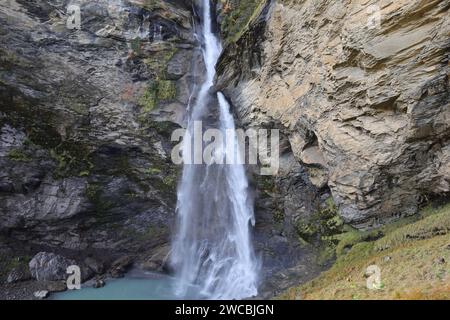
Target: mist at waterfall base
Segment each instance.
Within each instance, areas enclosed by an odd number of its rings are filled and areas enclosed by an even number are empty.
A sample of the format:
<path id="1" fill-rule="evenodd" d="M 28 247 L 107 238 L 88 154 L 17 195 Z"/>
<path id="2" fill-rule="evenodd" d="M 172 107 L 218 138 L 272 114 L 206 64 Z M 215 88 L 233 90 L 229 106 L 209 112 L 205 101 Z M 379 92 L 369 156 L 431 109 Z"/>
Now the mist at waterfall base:
<path id="1" fill-rule="evenodd" d="M 177 281 L 175 294 L 180 297 L 187 296 L 192 285 L 199 288 L 201 297 L 213 299 L 242 299 L 257 295 L 257 278 L 259 266 L 254 254 L 250 237 L 250 224 L 254 224 L 253 202 L 248 192 L 248 184 L 243 164 L 221 164 L 201 165 L 185 164 L 178 192 L 177 214 L 178 224 L 172 247 L 171 262 L 175 268 Z M 212 94 L 215 74 L 215 67 L 222 49 L 219 41 L 212 31 L 212 22 L 210 0 L 202 0 L 202 25 L 200 38 L 202 42 L 202 52 L 206 70 L 204 80 L 193 103 L 188 108 L 187 130 L 192 140 L 195 121 L 200 121 L 223 132 L 227 129 L 235 129 L 234 120 L 230 112 L 230 106 L 221 92 Z M 226 142 L 215 150 L 214 157 L 223 160 L 226 156 Z M 228 143 L 237 144 L 236 138 Z M 183 150 L 184 155 L 192 150 Z M 237 149 L 234 156 L 239 157 Z M 225 163 L 225 161 L 218 161 L 215 163 Z"/>
<path id="2" fill-rule="evenodd" d="M 161 275 L 137 276 L 128 275 L 124 278 L 107 280 L 107 286 L 98 289 L 88 288 L 60 293 L 53 296 L 54 299 L 217 299 L 243 299 L 258 295 L 257 286 L 260 265 L 254 254 L 251 241 L 250 228 L 254 223 L 253 201 L 249 194 L 247 177 L 241 161 L 235 161 L 234 164 L 184 164 L 181 180 L 178 188 L 177 215 L 177 223 L 171 250 L 170 262 L 175 271 L 174 276 Z M 224 132 L 228 129 L 235 129 L 234 119 L 230 111 L 230 106 L 223 94 L 214 90 L 215 67 L 222 50 L 221 44 L 212 31 L 212 20 L 210 0 L 199 0 L 201 9 L 201 31 L 196 35 L 201 41 L 205 72 L 201 86 L 193 95 L 193 101 L 188 107 L 186 131 L 193 140 L 194 122 L 201 121 L 205 128 L 215 128 Z M 233 141 L 225 142 L 213 152 L 216 159 L 226 159 L 227 143 L 238 144 L 235 136 Z M 234 157 L 241 157 L 236 147 Z M 219 161 L 215 163 L 226 163 L 226 161 Z M 191 151 L 183 150 L 183 154 Z"/>

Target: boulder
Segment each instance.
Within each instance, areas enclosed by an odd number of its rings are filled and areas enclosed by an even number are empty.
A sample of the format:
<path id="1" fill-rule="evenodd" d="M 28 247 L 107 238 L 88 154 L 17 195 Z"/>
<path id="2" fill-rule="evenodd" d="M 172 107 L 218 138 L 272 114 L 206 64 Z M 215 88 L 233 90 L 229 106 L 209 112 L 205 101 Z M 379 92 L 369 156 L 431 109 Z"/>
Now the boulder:
<path id="1" fill-rule="evenodd" d="M 67 277 L 66 270 L 68 266 L 77 264 L 74 260 L 70 260 L 60 255 L 57 255 L 53 253 L 44 252 L 40 252 L 36 254 L 30 262 L 29 265 L 30 272 L 32 277 L 39 281 L 50 281 L 65 280 Z"/>
<path id="2" fill-rule="evenodd" d="M 150 256 L 142 262 L 139 265 L 141 269 L 149 271 L 161 271 L 166 268 L 166 263 L 169 256 L 170 251 L 170 247 L 171 246 L 167 245 L 158 249 Z"/>
<path id="3" fill-rule="evenodd" d="M 37 291 L 33 293 L 34 297 L 40 300 L 44 299 L 48 297 L 49 293 L 47 290 L 40 290 L 38 291 Z"/>
<path id="4" fill-rule="evenodd" d="M 96 279 L 93 285 L 93 288 L 100 288 L 105 286 L 106 284 L 104 280 L 100 279 Z"/>

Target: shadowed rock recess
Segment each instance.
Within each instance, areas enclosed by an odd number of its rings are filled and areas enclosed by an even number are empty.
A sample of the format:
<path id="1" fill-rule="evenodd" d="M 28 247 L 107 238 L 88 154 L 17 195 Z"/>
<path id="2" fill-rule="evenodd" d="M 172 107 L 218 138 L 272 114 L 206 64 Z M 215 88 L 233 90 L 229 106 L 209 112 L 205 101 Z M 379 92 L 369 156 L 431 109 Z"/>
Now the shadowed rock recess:
<path id="1" fill-rule="evenodd" d="M 216 68 L 215 90 L 222 91 L 230 103 L 238 127 L 280 129 L 280 169 L 275 176 L 261 176 L 255 165 L 246 168 L 255 202 L 255 223 L 251 241 L 262 265 L 257 298 L 269 298 L 314 278 L 338 260 L 358 241 L 383 242 L 382 233 L 398 220 L 420 218 L 419 212 L 428 204 L 450 202 L 450 21 L 448 0 L 220 0 L 212 1 L 213 31 L 220 37 L 224 48 Z M 205 70 L 198 33 L 201 23 L 198 0 L 2 0 L 0 7 L 0 299 L 32 299 L 46 297 L 49 292 L 65 291 L 65 268 L 74 263 L 81 267 L 83 281 L 94 278 L 94 286 L 101 288 L 110 277 L 121 277 L 133 266 L 149 271 L 173 272 L 168 263 L 175 220 L 177 188 L 182 168 L 171 161 L 172 131 L 185 125 L 189 101 L 194 101 Z M 79 5 L 81 14 L 81 30 L 67 28 L 68 5 Z M 321 298 L 308 284 L 305 289 L 288 291 L 287 298 L 295 298 L 307 289 L 308 297 Z M 334 279 L 325 273 L 319 283 Z M 449 236 L 447 228 L 438 235 Z"/>

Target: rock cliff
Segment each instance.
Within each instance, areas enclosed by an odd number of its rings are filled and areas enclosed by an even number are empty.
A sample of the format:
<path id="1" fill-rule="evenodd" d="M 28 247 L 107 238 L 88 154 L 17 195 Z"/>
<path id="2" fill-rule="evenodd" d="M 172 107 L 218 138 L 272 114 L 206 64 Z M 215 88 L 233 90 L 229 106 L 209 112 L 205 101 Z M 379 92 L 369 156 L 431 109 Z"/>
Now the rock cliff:
<path id="1" fill-rule="evenodd" d="M 404 216 L 416 214 L 420 204 L 437 196 L 447 196 L 450 190 L 450 107 L 449 74 L 450 30 L 449 1 L 387 1 L 278 0 L 252 2 L 254 11 L 247 14 L 247 22 L 231 37 L 228 27 L 222 30 L 229 42 L 218 66 L 219 74 L 218 85 L 230 97 L 243 126 L 274 126 L 281 129 L 289 144 L 284 154 L 292 154 L 298 163 L 307 168 L 310 182 L 320 189 L 329 188 L 344 221 L 361 229 L 372 228 Z M 230 6 L 218 8 L 222 13 L 240 9 L 245 1 L 222 1 Z"/>
<path id="2" fill-rule="evenodd" d="M 9 247 L 11 256 L 34 254 L 42 247 L 76 257 L 91 254 L 109 259 L 118 254 L 150 254 L 169 241 L 174 210 L 178 169 L 170 160 L 170 132 L 181 123 L 191 84 L 195 82 L 191 71 L 192 62 L 196 55 L 191 6 L 181 1 L 35 1 L 9 0 L 0 4 L 0 230 L 2 237 L 2 250 Z M 81 17 L 79 28 L 73 29 L 67 22 L 73 12 L 68 11 L 69 5 L 78 6 Z M 2 260 L 6 263 L 11 257 L 8 253 Z"/>

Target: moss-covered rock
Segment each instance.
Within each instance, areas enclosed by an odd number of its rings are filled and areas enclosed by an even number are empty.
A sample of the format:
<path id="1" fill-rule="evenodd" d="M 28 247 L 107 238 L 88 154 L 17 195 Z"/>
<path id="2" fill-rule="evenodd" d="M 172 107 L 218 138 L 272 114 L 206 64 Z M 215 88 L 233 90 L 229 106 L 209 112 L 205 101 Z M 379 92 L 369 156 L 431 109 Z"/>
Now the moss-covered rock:
<path id="1" fill-rule="evenodd" d="M 221 28 L 222 35 L 226 43 L 236 41 L 246 29 L 251 22 L 261 13 L 263 7 L 267 1 L 265 0 L 220 0 L 222 8 L 221 17 L 222 15 Z"/>
<path id="2" fill-rule="evenodd" d="M 170 47 L 164 49 L 159 51 L 154 52 L 151 56 L 144 58 L 144 62 L 152 71 L 155 77 L 164 79 L 168 78 L 166 76 L 167 67 L 169 62 L 174 56 L 178 49 L 175 47 L 170 46 Z"/>
<path id="3" fill-rule="evenodd" d="M 7 153 L 8 158 L 14 161 L 27 162 L 31 161 L 32 159 L 28 153 L 27 153 L 23 150 L 19 148 L 15 148 L 15 149 L 10 150 L 8 154 Z"/>
<path id="4" fill-rule="evenodd" d="M 165 80 L 158 79 L 151 81 L 140 100 L 139 103 L 142 109 L 142 112 L 146 113 L 150 112 L 158 106 L 160 102 L 166 102 L 175 99 L 177 94 L 176 86 L 174 82 L 170 80 Z"/>
<path id="5" fill-rule="evenodd" d="M 337 207 L 334 203 L 333 198 L 329 197 L 320 208 L 309 217 L 299 217 L 295 223 L 295 230 L 300 238 L 307 242 L 311 242 L 315 240 L 326 242 L 330 242 L 333 235 L 340 234 L 343 229 L 343 222 L 340 217 Z"/>
<path id="6" fill-rule="evenodd" d="M 49 150 L 50 155 L 55 161 L 57 165 L 56 169 L 53 174 L 56 179 L 73 176 L 88 176 L 94 165 L 91 161 L 90 156 L 91 151 L 90 145 L 74 141 L 64 141 L 54 148 Z"/>

